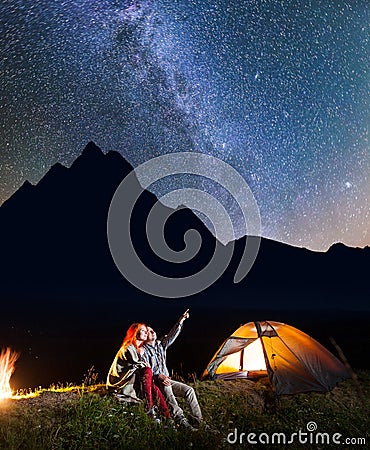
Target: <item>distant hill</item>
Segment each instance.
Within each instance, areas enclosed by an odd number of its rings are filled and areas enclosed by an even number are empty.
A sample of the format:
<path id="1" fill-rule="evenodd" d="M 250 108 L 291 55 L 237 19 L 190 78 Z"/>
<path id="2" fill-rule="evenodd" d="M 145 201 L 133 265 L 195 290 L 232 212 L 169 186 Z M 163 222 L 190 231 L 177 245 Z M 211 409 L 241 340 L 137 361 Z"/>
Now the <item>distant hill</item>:
<path id="1" fill-rule="evenodd" d="M 245 237 L 236 241 L 234 255 L 228 269 L 217 282 L 206 290 L 189 298 L 174 300 L 156 298 L 142 292 L 126 281 L 114 264 L 107 242 L 107 214 L 112 197 L 123 178 L 132 171 L 132 166 L 117 152 L 104 153 L 91 141 L 69 169 L 57 162 L 35 187 L 27 182 L 0 207 L 0 239 L 2 262 L 0 274 L 0 295 L 2 299 L 2 311 L 0 322 L 5 341 L 17 341 L 21 347 L 31 347 L 32 338 L 51 340 L 40 345 L 45 350 L 63 336 L 69 336 L 71 349 L 64 341 L 66 355 L 76 352 L 73 342 L 76 338 L 100 339 L 100 345 L 107 339 L 116 339 L 123 334 L 130 321 L 143 320 L 154 322 L 167 327 L 185 307 L 190 307 L 199 338 L 208 339 L 208 335 L 218 325 L 217 333 L 221 336 L 224 329 L 229 331 L 236 321 L 245 322 L 256 319 L 267 319 L 283 321 L 291 314 L 301 312 L 301 317 L 319 309 L 324 314 L 342 311 L 370 311 L 367 275 L 370 258 L 370 249 L 353 249 L 340 244 L 335 245 L 325 253 L 318 253 L 262 238 L 257 260 L 246 278 L 239 284 L 233 284 L 233 277 L 245 244 Z M 177 210 L 165 226 L 165 236 L 169 246 L 180 251 L 184 246 L 183 237 L 186 230 L 194 228 L 201 234 L 203 245 L 198 255 L 190 263 L 172 264 L 161 261 L 150 249 L 145 235 L 146 217 L 157 200 L 152 193 L 144 191 L 134 211 L 131 227 L 134 244 L 145 263 L 154 270 L 171 277 L 183 276 L 198 272 L 207 262 L 215 249 L 215 238 L 193 212 L 185 208 Z M 29 350 L 29 359 L 34 354 Z"/>

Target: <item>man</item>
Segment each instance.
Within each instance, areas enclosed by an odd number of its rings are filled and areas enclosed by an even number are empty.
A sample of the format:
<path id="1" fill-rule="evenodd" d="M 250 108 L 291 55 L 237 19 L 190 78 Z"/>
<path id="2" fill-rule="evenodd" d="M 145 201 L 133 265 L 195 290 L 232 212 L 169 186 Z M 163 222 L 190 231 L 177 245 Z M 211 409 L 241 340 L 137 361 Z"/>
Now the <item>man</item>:
<path id="1" fill-rule="evenodd" d="M 185 417 L 183 411 L 177 403 L 176 397 L 181 397 L 185 399 L 190 409 L 191 413 L 198 425 L 202 422 L 202 415 L 196 395 L 193 388 L 181 382 L 177 381 L 171 379 L 166 363 L 166 352 L 168 347 L 175 341 L 181 330 L 184 322 L 189 316 L 188 310 L 186 310 L 168 334 L 162 340 L 157 340 L 157 336 L 155 332 L 151 327 L 147 327 L 148 333 L 148 337 L 143 347 L 144 351 L 142 358 L 149 364 L 152 369 L 153 375 L 164 395 L 166 401 L 172 413 L 174 419 L 182 426 L 190 429 L 194 429 Z"/>

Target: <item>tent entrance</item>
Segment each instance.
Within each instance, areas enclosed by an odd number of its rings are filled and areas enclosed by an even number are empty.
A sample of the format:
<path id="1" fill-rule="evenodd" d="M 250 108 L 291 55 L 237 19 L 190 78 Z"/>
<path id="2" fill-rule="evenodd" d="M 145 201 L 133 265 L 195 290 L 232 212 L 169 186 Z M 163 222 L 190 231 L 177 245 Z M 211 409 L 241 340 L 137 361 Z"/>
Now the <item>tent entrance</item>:
<path id="1" fill-rule="evenodd" d="M 249 372 L 261 371 L 267 374 L 267 370 L 261 339 L 257 338 L 239 351 L 228 355 L 226 357 L 218 367 L 215 372 L 216 378 L 221 374 L 235 374 L 239 372 L 241 373 L 238 377 L 243 377 L 242 374 L 245 373 L 244 377 L 246 377 Z"/>

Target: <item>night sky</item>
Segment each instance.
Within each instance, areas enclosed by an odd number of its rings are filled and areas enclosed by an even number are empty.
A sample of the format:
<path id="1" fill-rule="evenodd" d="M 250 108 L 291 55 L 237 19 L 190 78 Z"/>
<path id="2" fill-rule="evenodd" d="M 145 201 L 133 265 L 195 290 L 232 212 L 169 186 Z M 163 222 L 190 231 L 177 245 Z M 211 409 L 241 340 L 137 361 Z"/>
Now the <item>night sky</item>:
<path id="1" fill-rule="evenodd" d="M 0 202 L 5 201 L 26 179 L 35 184 L 56 161 L 69 166 L 91 139 L 105 151 L 118 150 L 135 166 L 155 156 L 171 152 L 192 151 L 213 155 L 231 164 L 245 179 L 255 196 L 261 212 L 262 236 L 317 250 L 326 250 L 333 242 L 340 241 L 353 246 L 370 245 L 369 221 L 370 199 L 370 152 L 367 135 L 369 120 L 369 41 L 370 5 L 367 0 L 331 1 L 164 0 L 154 1 L 83 0 L 57 1 L 53 0 L 17 1 L 3 0 L 0 5 L 1 55 L 0 86 Z M 158 194 L 178 182 L 183 185 L 189 181 L 185 178 L 159 184 L 155 190 Z M 217 197 L 219 187 L 195 178 L 192 183 L 205 186 Z M 230 205 L 238 237 L 239 233 L 237 212 Z"/>

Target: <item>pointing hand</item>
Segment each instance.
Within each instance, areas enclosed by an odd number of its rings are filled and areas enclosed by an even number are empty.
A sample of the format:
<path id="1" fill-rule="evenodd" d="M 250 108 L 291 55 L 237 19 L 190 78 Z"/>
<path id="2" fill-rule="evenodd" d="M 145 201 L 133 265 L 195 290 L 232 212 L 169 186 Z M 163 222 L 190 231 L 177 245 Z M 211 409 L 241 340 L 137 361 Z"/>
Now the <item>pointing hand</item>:
<path id="1" fill-rule="evenodd" d="M 189 309 L 187 309 L 181 316 L 179 321 L 181 325 L 184 321 L 184 320 L 189 318 Z"/>

